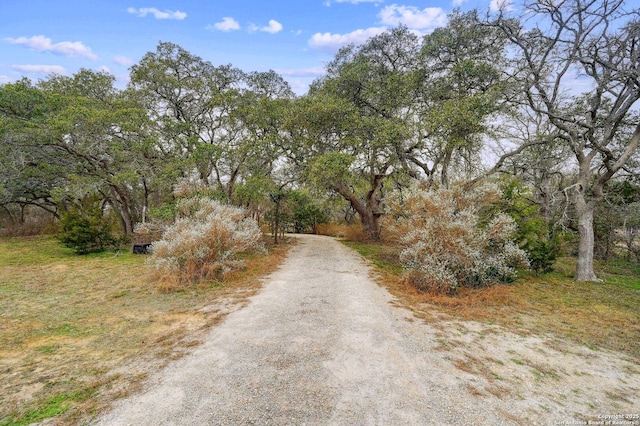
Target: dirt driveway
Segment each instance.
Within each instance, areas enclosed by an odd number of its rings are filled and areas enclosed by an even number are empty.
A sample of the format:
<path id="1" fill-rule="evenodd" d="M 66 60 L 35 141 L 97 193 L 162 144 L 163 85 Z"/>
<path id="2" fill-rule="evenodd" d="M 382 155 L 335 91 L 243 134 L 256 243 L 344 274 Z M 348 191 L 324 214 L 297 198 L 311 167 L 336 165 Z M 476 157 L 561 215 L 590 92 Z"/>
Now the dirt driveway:
<path id="1" fill-rule="evenodd" d="M 222 323 L 211 330 L 204 343 L 187 356 L 171 364 L 151 378 L 143 391 L 115 404 L 114 409 L 94 422 L 101 425 L 144 425 L 325 424 L 436 425 L 565 424 L 604 416 L 640 414 L 640 367 L 613 354 L 567 345 L 557 346 L 550 337 L 516 336 L 497 327 L 466 322 L 443 322 L 436 327 L 415 319 L 410 311 L 394 306 L 394 298 L 371 279 L 369 268 L 357 254 L 329 237 L 301 236 L 280 269 L 265 279 L 264 287 L 246 307 L 230 314 Z"/>

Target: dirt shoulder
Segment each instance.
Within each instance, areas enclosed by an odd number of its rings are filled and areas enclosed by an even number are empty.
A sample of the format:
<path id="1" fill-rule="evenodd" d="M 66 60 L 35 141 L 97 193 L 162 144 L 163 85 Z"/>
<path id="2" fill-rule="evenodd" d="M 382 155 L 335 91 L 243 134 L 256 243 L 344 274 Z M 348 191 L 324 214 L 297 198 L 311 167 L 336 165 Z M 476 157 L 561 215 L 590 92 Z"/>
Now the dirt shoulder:
<path id="1" fill-rule="evenodd" d="M 264 287 L 245 308 L 230 313 L 222 323 L 213 328 L 193 352 L 153 375 L 141 392 L 117 403 L 112 411 L 95 420 L 97 425 L 128 424 L 146 425 L 167 424 L 383 424 L 555 424 L 610 415 L 640 413 L 640 367 L 618 355 L 565 344 L 560 345 L 551 337 L 514 335 L 499 327 L 470 322 L 441 322 L 431 325 L 415 318 L 410 311 L 396 306 L 395 298 L 372 281 L 369 269 L 359 255 L 329 237 L 301 236 L 278 271 L 265 278 Z"/>

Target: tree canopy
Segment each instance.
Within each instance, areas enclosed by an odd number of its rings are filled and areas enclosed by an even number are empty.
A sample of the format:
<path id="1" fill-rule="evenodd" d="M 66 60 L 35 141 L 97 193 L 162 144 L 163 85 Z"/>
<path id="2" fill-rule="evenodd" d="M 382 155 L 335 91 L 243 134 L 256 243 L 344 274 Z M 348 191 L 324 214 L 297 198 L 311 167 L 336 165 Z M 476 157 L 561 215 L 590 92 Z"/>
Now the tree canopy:
<path id="1" fill-rule="evenodd" d="M 205 190 L 209 197 L 249 208 L 256 220 L 268 220 L 276 235 L 285 220 L 300 230 L 314 228 L 318 220 L 328 220 L 337 199 L 358 217 L 366 237 L 375 241 L 383 236 L 381 224 L 389 194 L 417 185 L 433 190 L 464 185 L 468 188 L 499 173 L 513 175 L 515 180 L 503 180 L 512 202 L 507 209 L 516 219 L 525 217 L 517 209 L 536 212 L 536 235 L 550 240 L 559 228 L 577 234 L 577 280 L 598 280 L 593 271 L 595 239 L 606 238 L 593 217 L 597 210 L 614 204 L 626 212 L 637 201 L 618 196 L 622 188 L 638 186 L 640 129 L 640 12 L 626 9 L 623 0 L 524 1 L 519 7 L 491 13 L 453 11 L 446 26 L 422 36 L 400 25 L 357 45 L 344 46 L 326 66 L 326 74 L 314 82 L 306 95 L 296 96 L 282 76 L 273 71 L 249 72 L 227 65 L 215 65 L 170 42 L 161 42 L 132 67 L 128 87 L 118 88 L 112 75 L 83 69 L 72 76 L 52 76 L 34 83 L 26 79 L 0 85 L 0 203 L 2 214 L 19 221 L 33 207 L 58 217 L 66 208 L 90 205 L 117 219 L 124 237 L 132 236 L 135 224 L 157 217 L 170 218 L 176 203 L 174 189 L 186 183 Z M 625 229 L 635 221 L 629 220 L 618 226 Z M 609 229 L 607 238 L 615 236 L 616 229 Z"/>

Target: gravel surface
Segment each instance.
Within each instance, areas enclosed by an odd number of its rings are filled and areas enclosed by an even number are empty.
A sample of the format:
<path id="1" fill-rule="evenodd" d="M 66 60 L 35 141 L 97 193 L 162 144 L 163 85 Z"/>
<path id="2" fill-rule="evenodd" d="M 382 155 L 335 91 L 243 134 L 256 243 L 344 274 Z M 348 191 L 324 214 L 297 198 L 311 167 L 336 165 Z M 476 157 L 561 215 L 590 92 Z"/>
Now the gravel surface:
<path id="1" fill-rule="evenodd" d="M 475 323 L 448 323 L 436 328 L 415 319 L 410 311 L 393 306 L 393 297 L 370 278 L 370 270 L 358 255 L 329 237 L 300 236 L 280 269 L 265 279 L 264 287 L 245 308 L 229 314 L 221 324 L 213 328 L 202 345 L 150 378 L 144 391 L 116 403 L 112 411 L 95 420 L 96 425 L 301 425 L 305 424 L 456 425 L 548 424 L 609 414 L 638 412 L 640 388 L 636 366 L 611 354 L 596 353 L 583 349 L 557 351 L 544 346 L 543 338 L 517 336 Z M 585 380 L 584 369 L 574 371 L 571 362 L 578 368 L 587 361 L 597 367 Z M 610 398 L 601 396 L 608 386 L 619 393 Z M 562 366 L 544 365 L 545 359 L 554 359 Z M 531 374 L 535 365 L 539 374 Z"/>

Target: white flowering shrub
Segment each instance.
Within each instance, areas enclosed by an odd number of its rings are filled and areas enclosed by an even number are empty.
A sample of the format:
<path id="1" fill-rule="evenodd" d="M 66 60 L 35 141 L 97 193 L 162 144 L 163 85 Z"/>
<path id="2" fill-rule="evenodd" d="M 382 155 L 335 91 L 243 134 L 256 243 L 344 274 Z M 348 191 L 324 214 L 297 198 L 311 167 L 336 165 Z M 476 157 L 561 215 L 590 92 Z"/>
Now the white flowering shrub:
<path id="1" fill-rule="evenodd" d="M 488 219 L 482 219 L 481 209 L 500 195 L 497 187 L 487 185 L 478 189 L 465 190 L 461 188 L 430 190 L 415 188 L 407 192 L 397 193 L 387 199 L 387 213 L 383 221 L 384 237 L 395 241 L 401 247 L 400 259 L 406 269 L 406 279 L 423 291 L 442 293 L 452 293 L 460 286 L 480 287 L 499 282 L 507 282 L 515 280 L 517 267 L 526 267 L 528 263 L 525 253 L 511 239 L 516 230 L 514 220 L 506 214 L 499 213 Z"/>
<path id="2" fill-rule="evenodd" d="M 176 207 L 178 218 L 176 222 L 165 230 L 161 240 L 152 244 L 152 255 L 149 262 L 159 275 L 159 279 L 166 284 L 187 284 L 204 280 L 219 279 L 229 272 L 242 267 L 243 263 L 236 258 L 239 252 L 253 252 L 265 250 L 261 242 L 262 234 L 256 221 L 248 216 L 247 212 L 241 208 L 224 204 L 207 198 L 193 197 L 179 200 Z"/>

